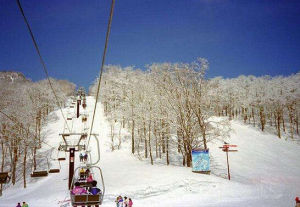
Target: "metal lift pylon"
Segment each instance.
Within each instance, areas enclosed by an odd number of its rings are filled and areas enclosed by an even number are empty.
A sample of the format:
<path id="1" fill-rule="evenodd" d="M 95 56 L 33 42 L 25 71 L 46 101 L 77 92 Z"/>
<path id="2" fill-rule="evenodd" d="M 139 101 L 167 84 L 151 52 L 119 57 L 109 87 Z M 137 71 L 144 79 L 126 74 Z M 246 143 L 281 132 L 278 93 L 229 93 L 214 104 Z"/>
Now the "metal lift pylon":
<path id="1" fill-rule="evenodd" d="M 69 176 L 68 189 L 70 189 L 74 174 L 75 156 L 75 152 L 77 151 L 86 150 L 86 148 L 85 144 L 81 144 L 81 141 L 85 140 L 87 138 L 88 134 L 86 133 L 61 133 L 63 134 L 58 134 L 62 136 L 64 143 L 65 144 L 60 144 L 58 150 L 62 151 L 69 152 Z M 68 138 L 68 137 L 72 137 L 70 136 L 80 136 L 80 137 L 77 142 L 73 143 L 70 142 Z M 90 135 L 94 136 L 97 141 L 98 148 L 99 148 L 98 137 L 97 139 L 97 134 L 92 134 Z M 100 153 L 98 153 L 98 160 L 100 160 Z"/>

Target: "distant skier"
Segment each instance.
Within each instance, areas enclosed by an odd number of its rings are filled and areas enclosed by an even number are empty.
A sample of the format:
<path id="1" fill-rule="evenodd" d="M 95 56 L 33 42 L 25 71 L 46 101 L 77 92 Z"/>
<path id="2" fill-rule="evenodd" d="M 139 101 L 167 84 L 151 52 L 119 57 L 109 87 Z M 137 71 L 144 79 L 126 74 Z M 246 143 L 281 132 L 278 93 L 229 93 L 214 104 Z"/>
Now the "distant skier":
<path id="1" fill-rule="evenodd" d="M 84 157 L 82 153 L 80 153 L 79 158 L 80 158 L 80 162 L 83 162 Z"/>
<path id="2" fill-rule="evenodd" d="M 132 199 L 130 198 L 129 197 L 128 207 L 132 207 L 133 205 Z"/>
<path id="3" fill-rule="evenodd" d="M 124 207 L 128 207 L 129 202 L 126 196 L 124 198 Z"/>
<path id="4" fill-rule="evenodd" d="M 16 207 L 22 207 L 19 202 Z"/>
<path id="5" fill-rule="evenodd" d="M 24 201 L 22 207 L 29 207 L 29 205 L 25 202 Z"/>
<path id="6" fill-rule="evenodd" d="M 84 156 L 84 161 L 86 162 L 88 158 L 88 154 L 86 153 Z"/>
<path id="7" fill-rule="evenodd" d="M 296 206 L 294 207 L 300 207 L 300 201 L 299 197 L 296 197 L 295 199 L 296 203 Z"/>
<path id="8" fill-rule="evenodd" d="M 121 195 L 117 197 L 115 203 L 116 201 L 116 206 L 119 207 L 123 207 L 123 199 Z"/>

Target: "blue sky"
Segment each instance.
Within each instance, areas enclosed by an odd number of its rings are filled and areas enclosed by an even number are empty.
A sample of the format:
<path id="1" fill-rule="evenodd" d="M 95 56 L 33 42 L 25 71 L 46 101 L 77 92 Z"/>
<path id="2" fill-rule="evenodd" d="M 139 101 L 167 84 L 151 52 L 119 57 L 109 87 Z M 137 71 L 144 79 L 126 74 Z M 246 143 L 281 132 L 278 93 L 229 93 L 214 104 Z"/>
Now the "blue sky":
<path id="1" fill-rule="evenodd" d="M 208 59 L 210 66 L 208 77 L 220 76 L 227 77 L 235 77 L 242 74 L 247 75 L 287 75 L 298 72 L 300 68 L 300 1 L 295 0 L 173 0 L 117 0 L 114 14 L 106 64 L 117 64 L 123 66 L 133 65 L 142 68 L 147 64 L 155 62 L 192 62 L 198 57 L 203 57 Z M 98 75 L 104 43 L 107 21 L 109 13 L 110 0 L 53 0 L 49 1 L 31 0 L 21 0 L 26 15 L 29 20 L 49 70 L 50 76 L 60 79 L 67 79 L 79 85 L 88 86 Z M 21 15 L 14 0 L 0 0 L 0 70 L 13 70 L 20 71 L 33 80 L 37 80 L 45 78 L 42 68 Z"/>

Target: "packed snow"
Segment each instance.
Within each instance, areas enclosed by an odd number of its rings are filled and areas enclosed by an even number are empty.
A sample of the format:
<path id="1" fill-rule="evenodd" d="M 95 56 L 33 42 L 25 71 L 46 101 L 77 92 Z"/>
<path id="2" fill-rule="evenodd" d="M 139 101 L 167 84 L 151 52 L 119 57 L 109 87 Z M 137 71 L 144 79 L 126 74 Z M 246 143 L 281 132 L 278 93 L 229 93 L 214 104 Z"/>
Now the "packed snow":
<path id="1" fill-rule="evenodd" d="M 137 156 L 132 155 L 130 149 L 130 139 L 126 139 L 127 132 L 122 130 L 123 142 L 120 150 L 111 151 L 109 132 L 109 125 L 105 118 L 102 105 L 98 102 L 93 133 L 99 133 L 101 159 L 98 165 L 102 169 L 105 182 L 105 195 L 102 207 L 116 206 L 115 200 L 118 195 L 131 197 L 135 207 L 196 207 L 207 206 L 211 207 L 264 206 L 295 206 L 294 198 L 300 195 L 300 145 L 280 139 L 274 135 L 262 132 L 250 126 L 237 121 L 231 121 L 233 130 L 227 141 L 231 144 L 237 145 L 238 152 L 229 153 L 231 180 L 227 179 L 226 155 L 219 147 L 223 144 L 219 140 L 209 144 L 211 159 L 211 175 L 192 173 L 191 168 L 172 165 L 168 166 L 157 161 L 153 166 L 148 160 L 139 160 Z M 27 189 L 22 188 L 22 180 L 16 185 L 5 190 L 0 200 L 0 207 L 13 207 L 19 202 L 26 201 L 30 207 L 38 207 L 71 206 L 67 202 L 70 198 L 68 189 L 68 154 L 65 161 L 60 163 L 61 167 L 61 172 L 57 174 L 51 174 L 44 178 L 30 178 Z M 47 134 L 47 143 L 57 148 L 62 139 L 59 134 L 66 130 L 63 119 L 59 111 L 54 111 L 58 119 L 49 123 L 44 130 Z M 73 115 L 72 121 L 67 121 L 73 132 L 80 132 L 87 130 L 86 126 L 90 126 L 93 107 L 95 101 L 93 97 L 88 97 L 86 113 L 88 114 L 88 121 L 85 127 L 82 123 L 81 118 L 75 119 L 75 110 L 68 108 L 64 109 L 65 114 Z M 94 161 L 97 156 L 96 142 L 91 138 L 90 146 Z M 65 153 L 54 150 L 51 158 L 63 155 Z M 52 160 L 51 165 L 56 168 L 60 166 L 58 161 Z M 76 159 L 77 166 L 80 166 L 77 152 Z M 50 147 L 45 145 L 43 151 Z"/>

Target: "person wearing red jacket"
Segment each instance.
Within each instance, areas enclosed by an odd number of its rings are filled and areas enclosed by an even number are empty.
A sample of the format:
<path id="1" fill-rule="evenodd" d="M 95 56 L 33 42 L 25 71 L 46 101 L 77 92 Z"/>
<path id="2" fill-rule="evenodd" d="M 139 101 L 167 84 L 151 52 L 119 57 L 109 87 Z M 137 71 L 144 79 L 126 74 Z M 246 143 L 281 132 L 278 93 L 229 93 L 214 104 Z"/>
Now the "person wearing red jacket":
<path id="1" fill-rule="evenodd" d="M 133 205 L 132 199 L 130 198 L 129 197 L 128 207 L 132 207 Z"/>
<path id="2" fill-rule="evenodd" d="M 296 206 L 294 207 L 300 207 L 300 201 L 299 197 L 296 197 L 295 199 L 296 203 Z"/>

